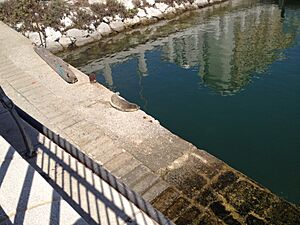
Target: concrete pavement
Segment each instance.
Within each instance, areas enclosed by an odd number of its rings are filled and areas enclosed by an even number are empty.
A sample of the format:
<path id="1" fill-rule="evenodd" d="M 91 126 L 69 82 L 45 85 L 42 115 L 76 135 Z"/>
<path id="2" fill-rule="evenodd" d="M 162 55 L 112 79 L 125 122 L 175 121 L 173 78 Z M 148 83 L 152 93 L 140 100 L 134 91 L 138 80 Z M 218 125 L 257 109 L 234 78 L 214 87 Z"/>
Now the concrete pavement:
<path id="1" fill-rule="evenodd" d="M 61 197 L 44 179 L 39 173 L 34 170 L 19 154 L 4 138 L 0 136 L 0 207 L 0 225 L 19 224 L 37 225 L 46 224 L 62 224 L 67 225 L 76 224 L 85 225 L 87 224 L 77 212 L 65 201 Z"/>

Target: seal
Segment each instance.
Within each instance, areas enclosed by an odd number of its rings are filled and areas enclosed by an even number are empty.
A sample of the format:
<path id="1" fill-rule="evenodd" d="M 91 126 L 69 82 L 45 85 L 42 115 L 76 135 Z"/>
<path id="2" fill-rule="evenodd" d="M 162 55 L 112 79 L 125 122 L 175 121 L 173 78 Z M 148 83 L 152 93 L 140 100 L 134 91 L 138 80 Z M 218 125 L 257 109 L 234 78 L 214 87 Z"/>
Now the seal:
<path id="1" fill-rule="evenodd" d="M 121 111 L 127 112 L 131 112 L 139 110 L 140 108 L 137 104 L 131 103 L 126 100 L 120 96 L 118 92 L 111 96 L 111 98 L 110 102 L 111 106 Z"/>

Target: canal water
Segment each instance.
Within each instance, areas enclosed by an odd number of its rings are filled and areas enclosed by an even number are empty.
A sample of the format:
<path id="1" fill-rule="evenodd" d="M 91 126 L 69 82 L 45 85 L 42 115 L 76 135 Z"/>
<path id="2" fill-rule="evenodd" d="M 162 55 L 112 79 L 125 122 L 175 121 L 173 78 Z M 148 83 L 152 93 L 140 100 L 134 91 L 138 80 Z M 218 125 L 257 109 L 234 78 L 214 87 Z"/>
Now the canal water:
<path id="1" fill-rule="evenodd" d="M 280 7 L 278 2 L 250 0 L 235 0 L 201 10 L 187 13 L 177 18 L 149 27 L 133 31 L 78 49 L 62 53 L 61 57 L 87 74 L 95 73 L 98 81 L 112 90 L 120 92 L 125 98 L 140 105 L 142 109 L 159 120 L 161 124 L 176 134 L 221 159 L 236 169 L 241 171 L 279 195 L 294 203 L 300 204 L 300 2 L 286 0 L 285 8 Z"/>

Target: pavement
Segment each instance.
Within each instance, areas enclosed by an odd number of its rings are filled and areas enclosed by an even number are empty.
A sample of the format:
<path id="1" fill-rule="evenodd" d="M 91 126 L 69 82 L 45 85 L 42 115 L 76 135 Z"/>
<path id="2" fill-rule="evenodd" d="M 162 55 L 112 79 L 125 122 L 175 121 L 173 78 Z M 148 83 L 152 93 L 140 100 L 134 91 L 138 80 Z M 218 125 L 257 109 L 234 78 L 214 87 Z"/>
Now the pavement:
<path id="1" fill-rule="evenodd" d="M 0 136 L 0 165 L 1 163 L 0 174 L 0 224 L 6 225 L 13 224 L 29 224 L 33 225 L 50 224 L 70 224 L 83 225 L 87 224 L 77 212 L 56 192 L 34 168 L 30 166 L 8 142 L 4 138 Z"/>

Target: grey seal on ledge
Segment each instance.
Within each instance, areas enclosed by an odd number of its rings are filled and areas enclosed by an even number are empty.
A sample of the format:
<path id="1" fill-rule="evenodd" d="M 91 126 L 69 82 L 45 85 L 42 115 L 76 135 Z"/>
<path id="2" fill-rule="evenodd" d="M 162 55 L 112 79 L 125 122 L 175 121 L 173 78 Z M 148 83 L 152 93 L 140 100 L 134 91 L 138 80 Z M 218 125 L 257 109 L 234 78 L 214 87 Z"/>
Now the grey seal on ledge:
<path id="1" fill-rule="evenodd" d="M 111 98 L 110 102 L 111 106 L 121 111 L 127 112 L 131 112 L 139 110 L 140 108 L 137 104 L 131 103 L 127 101 L 118 94 L 120 93 L 117 92 L 111 96 Z"/>

